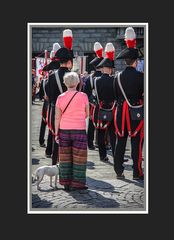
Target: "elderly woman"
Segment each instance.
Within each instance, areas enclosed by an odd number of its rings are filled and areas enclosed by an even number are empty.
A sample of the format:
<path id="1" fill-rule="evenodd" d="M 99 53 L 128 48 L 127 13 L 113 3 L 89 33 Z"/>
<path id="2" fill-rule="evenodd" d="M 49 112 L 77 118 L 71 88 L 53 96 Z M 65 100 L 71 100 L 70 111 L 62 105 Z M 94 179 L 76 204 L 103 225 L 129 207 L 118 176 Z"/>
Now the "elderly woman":
<path id="1" fill-rule="evenodd" d="M 64 185 L 65 190 L 87 189 L 86 182 L 86 174 L 87 152 L 87 147 L 86 124 L 86 119 L 89 114 L 89 105 L 88 98 L 86 94 L 82 92 L 79 92 L 75 89 L 80 81 L 77 73 L 73 72 L 69 72 L 64 75 L 64 83 L 67 87 L 67 91 L 62 94 L 58 96 L 56 104 L 55 124 L 55 128 L 57 135 L 57 139 L 59 142 L 59 180 L 61 185 Z"/>

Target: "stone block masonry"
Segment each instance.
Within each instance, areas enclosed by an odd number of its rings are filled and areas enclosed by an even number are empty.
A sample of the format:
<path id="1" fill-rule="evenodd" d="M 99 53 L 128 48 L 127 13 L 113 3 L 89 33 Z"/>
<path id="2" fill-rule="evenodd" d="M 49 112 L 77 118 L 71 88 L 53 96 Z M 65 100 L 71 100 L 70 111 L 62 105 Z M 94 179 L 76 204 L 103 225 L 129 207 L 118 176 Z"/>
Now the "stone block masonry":
<path id="1" fill-rule="evenodd" d="M 89 53 L 93 53 L 93 46 L 96 41 L 100 42 L 104 49 L 107 42 L 112 42 L 114 46 L 116 51 L 116 55 L 125 47 L 124 40 L 124 35 L 125 27 L 115 27 L 117 28 L 109 27 L 97 27 L 93 28 L 85 27 L 83 28 L 71 27 L 73 34 L 73 51 L 79 55 L 83 55 Z M 62 33 L 65 28 L 63 27 L 44 27 L 40 28 L 36 27 L 32 27 L 32 51 L 35 55 L 39 54 L 45 50 L 51 51 L 53 43 L 58 42 L 63 47 L 63 38 Z M 137 41 L 139 45 L 144 45 L 143 40 L 144 32 L 144 28 L 134 28 L 137 33 Z M 116 61 L 115 64 L 119 71 L 124 66 L 123 61 Z"/>

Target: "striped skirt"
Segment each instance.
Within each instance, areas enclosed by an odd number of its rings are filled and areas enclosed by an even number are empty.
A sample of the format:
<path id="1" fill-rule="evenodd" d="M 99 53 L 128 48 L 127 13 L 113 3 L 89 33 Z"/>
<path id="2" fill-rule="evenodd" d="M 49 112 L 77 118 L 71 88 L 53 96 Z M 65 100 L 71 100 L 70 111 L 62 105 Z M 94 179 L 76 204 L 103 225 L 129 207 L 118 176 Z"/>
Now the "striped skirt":
<path id="1" fill-rule="evenodd" d="M 73 187 L 80 188 L 85 186 L 86 182 L 86 175 L 87 153 L 87 139 L 86 130 L 59 130 L 59 181 L 61 185 L 70 185 Z"/>

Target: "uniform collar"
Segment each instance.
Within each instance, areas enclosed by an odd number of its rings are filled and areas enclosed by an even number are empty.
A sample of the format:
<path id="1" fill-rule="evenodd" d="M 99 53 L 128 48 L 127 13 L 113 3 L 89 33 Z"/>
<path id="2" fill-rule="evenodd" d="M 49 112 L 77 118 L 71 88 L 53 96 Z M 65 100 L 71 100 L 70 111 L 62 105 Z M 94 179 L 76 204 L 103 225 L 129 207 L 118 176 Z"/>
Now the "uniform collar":
<path id="1" fill-rule="evenodd" d="M 130 69 L 135 70 L 137 69 L 131 66 L 126 66 L 126 69 Z"/>

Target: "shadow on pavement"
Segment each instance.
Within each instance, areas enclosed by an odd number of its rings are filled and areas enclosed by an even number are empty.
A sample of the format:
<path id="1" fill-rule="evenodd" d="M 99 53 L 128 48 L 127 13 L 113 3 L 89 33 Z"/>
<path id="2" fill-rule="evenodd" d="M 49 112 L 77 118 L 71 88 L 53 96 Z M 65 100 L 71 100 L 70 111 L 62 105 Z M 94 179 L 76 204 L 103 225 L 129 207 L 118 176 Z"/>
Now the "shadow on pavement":
<path id="1" fill-rule="evenodd" d="M 52 202 L 51 201 L 43 200 L 37 195 L 39 194 L 32 194 L 32 208 L 50 208 L 52 206 Z"/>
<path id="2" fill-rule="evenodd" d="M 32 158 L 32 165 L 34 165 L 39 164 L 40 160 L 41 159 Z"/>
<path id="3" fill-rule="evenodd" d="M 87 169 L 95 169 L 94 165 L 95 167 L 95 164 L 93 162 L 89 161 L 87 161 Z"/>
<path id="4" fill-rule="evenodd" d="M 127 183 L 131 184 L 131 183 L 137 186 L 144 188 L 144 181 L 142 180 L 133 180 L 127 179 L 123 179 L 121 180 Z"/>
<path id="5" fill-rule="evenodd" d="M 51 187 L 48 189 L 42 189 L 42 188 L 39 190 L 37 191 L 44 192 L 54 192 L 61 189 L 56 188 L 51 188 Z"/>
<path id="6" fill-rule="evenodd" d="M 90 177 L 87 177 L 87 184 L 89 188 L 89 189 L 96 190 L 100 190 L 104 192 L 114 192 L 115 189 L 114 186 L 106 182 L 99 180 L 94 179 Z"/>
<path id="7" fill-rule="evenodd" d="M 133 173 L 133 167 L 132 169 L 133 164 L 126 163 L 125 165 L 124 163 L 124 169 L 128 171 L 132 171 Z"/>
<path id="8" fill-rule="evenodd" d="M 98 193 L 94 191 L 90 191 L 89 189 L 87 190 L 81 191 L 83 190 L 77 191 L 73 191 L 68 193 L 78 202 L 79 206 L 79 209 L 81 204 L 83 205 L 84 203 L 86 206 L 86 208 L 118 208 L 120 205 L 117 201 L 111 198 L 107 198 Z"/>

